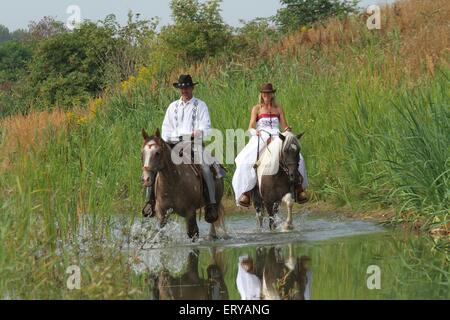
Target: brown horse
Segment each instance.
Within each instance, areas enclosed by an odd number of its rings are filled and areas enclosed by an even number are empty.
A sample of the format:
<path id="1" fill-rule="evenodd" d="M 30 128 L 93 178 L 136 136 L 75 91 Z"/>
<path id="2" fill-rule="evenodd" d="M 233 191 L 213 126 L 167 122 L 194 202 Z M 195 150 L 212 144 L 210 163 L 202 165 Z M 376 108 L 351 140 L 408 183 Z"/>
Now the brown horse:
<path id="1" fill-rule="evenodd" d="M 176 276 L 171 275 L 167 270 L 161 272 L 153 280 L 153 300 L 229 300 L 228 290 L 224 280 L 223 272 L 216 260 L 217 255 L 214 251 L 212 255 L 212 260 L 207 269 L 207 279 L 203 279 L 200 274 L 199 267 L 199 260 L 200 252 L 196 251 L 189 253 L 186 270 L 183 274 Z"/>
<path id="2" fill-rule="evenodd" d="M 308 256 L 303 256 L 299 258 L 294 255 L 293 245 L 289 245 L 289 253 L 287 259 L 284 258 L 280 248 L 271 247 L 269 248 L 258 248 L 256 257 L 257 263 L 256 272 L 262 283 L 262 298 L 265 300 L 305 300 L 310 299 L 312 275 L 309 265 L 311 260 Z"/>
<path id="3" fill-rule="evenodd" d="M 199 237 L 199 229 L 197 223 L 197 211 L 205 207 L 204 191 L 203 180 L 201 176 L 201 170 L 193 165 L 187 164 L 175 164 L 172 160 L 172 148 L 161 137 L 159 129 L 150 137 L 143 128 L 142 133 L 144 139 L 144 143 L 142 149 L 142 156 L 144 176 L 148 176 L 149 172 L 153 172 L 157 173 L 155 185 L 156 206 L 155 207 L 156 215 L 159 220 L 161 228 L 165 226 L 169 215 L 174 212 L 186 219 L 187 235 L 194 240 Z M 221 228 L 226 236 L 226 231 L 224 225 L 224 209 L 222 203 L 222 199 L 224 191 L 224 183 L 223 178 L 215 180 L 216 184 L 216 199 L 219 206 L 218 217 L 205 217 L 205 220 L 211 224 L 209 235 L 209 239 L 217 239 L 216 227 Z"/>
<path id="4" fill-rule="evenodd" d="M 294 197 L 295 193 L 294 182 L 302 183 L 303 179 L 298 170 L 298 165 L 300 158 L 300 150 L 301 152 L 300 140 L 303 134 L 297 136 L 290 132 L 278 135 L 282 142 L 279 158 L 279 165 L 278 172 L 274 175 L 262 175 L 257 187 L 253 191 L 254 206 L 256 210 L 259 227 L 262 228 L 263 218 L 264 212 L 267 211 L 270 219 L 270 229 L 273 230 L 277 227 L 274 219 L 275 215 L 279 213 L 279 208 L 282 202 L 286 203 L 288 211 L 287 219 L 283 226 L 284 230 L 293 230 L 293 208 L 295 201 Z M 261 163 L 257 170 L 262 170 Z M 265 152 L 269 152 L 266 148 Z"/>

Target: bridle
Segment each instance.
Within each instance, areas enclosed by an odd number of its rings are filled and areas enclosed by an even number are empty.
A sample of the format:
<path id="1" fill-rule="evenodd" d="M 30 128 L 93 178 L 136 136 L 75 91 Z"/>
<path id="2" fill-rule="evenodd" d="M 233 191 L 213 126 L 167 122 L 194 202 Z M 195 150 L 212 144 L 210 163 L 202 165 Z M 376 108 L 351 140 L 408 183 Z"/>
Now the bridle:
<path id="1" fill-rule="evenodd" d="M 297 156 L 295 160 L 290 162 L 286 160 L 284 156 L 284 152 L 281 153 L 280 162 L 280 167 L 283 171 L 289 178 L 291 183 L 293 183 L 295 180 L 295 175 L 291 175 L 289 171 L 289 166 L 293 166 L 297 167 L 298 166 L 299 158 L 300 158 L 298 153 Z M 282 150 L 284 150 L 284 145 L 283 148 Z"/>

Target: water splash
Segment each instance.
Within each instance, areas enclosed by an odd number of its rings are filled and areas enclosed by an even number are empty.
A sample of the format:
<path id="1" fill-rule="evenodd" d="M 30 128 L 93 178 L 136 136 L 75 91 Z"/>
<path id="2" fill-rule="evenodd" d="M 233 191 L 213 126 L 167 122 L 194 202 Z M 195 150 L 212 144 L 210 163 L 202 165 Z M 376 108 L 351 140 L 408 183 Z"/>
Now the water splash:
<path id="1" fill-rule="evenodd" d="M 154 220 L 143 219 L 135 222 L 131 228 L 130 239 L 130 246 L 142 250 L 146 250 L 171 247 L 171 246 L 183 244 L 189 244 L 193 242 L 187 235 L 184 227 L 176 221 L 171 220 L 162 228 L 159 227 L 158 223 Z"/>

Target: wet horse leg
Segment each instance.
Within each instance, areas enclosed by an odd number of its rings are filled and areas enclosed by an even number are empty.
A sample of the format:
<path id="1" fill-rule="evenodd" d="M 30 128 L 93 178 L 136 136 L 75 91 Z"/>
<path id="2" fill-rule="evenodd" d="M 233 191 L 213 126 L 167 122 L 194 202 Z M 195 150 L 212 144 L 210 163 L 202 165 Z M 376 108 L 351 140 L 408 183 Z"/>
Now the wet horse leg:
<path id="1" fill-rule="evenodd" d="M 223 236 L 222 236 L 224 240 L 228 240 L 231 238 L 230 237 L 226 228 L 225 221 L 225 211 L 224 207 L 222 203 L 220 203 L 219 208 L 219 218 L 216 222 L 211 225 L 209 237 L 212 241 L 218 239 L 217 232 L 217 230 L 222 230 L 223 234 Z"/>
<path id="2" fill-rule="evenodd" d="M 279 204 L 275 203 L 269 203 L 271 204 L 266 204 L 266 209 L 268 213 L 269 217 L 269 226 L 271 231 L 274 231 L 277 227 L 275 220 L 275 217 L 278 212 L 278 210 Z"/>
<path id="3" fill-rule="evenodd" d="M 195 242 L 198 239 L 199 235 L 199 228 L 198 228 L 196 216 L 195 211 L 194 212 L 187 215 L 186 218 L 186 227 L 188 236 Z"/>
<path id="4" fill-rule="evenodd" d="M 264 208 L 263 202 L 258 187 L 257 187 L 252 191 L 253 201 L 254 207 L 256 211 L 257 226 L 258 230 L 263 228 Z"/>
<path id="5" fill-rule="evenodd" d="M 288 213 L 287 215 L 287 219 L 283 226 L 283 231 L 289 231 L 294 229 L 293 224 L 293 210 L 294 202 L 295 202 L 291 194 L 292 193 L 288 193 L 283 199 L 283 202 L 285 202 L 287 206 Z"/>
<path id="6" fill-rule="evenodd" d="M 213 241 L 213 240 L 217 240 L 218 238 L 217 236 L 216 227 L 214 223 L 212 223 L 211 225 L 210 223 L 210 228 L 208 238 L 208 240 Z"/>

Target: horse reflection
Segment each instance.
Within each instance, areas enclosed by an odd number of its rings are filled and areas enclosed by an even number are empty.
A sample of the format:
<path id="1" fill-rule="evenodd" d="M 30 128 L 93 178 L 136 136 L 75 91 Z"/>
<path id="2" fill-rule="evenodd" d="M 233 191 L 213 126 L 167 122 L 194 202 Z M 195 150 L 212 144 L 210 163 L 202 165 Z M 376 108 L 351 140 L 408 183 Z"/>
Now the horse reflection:
<path id="1" fill-rule="evenodd" d="M 161 271 L 157 277 L 153 279 L 153 298 L 156 300 L 228 300 L 228 292 L 223 275 L 223 270 L 219 267 L 220 261 L 220 254 L 214 252 L 210 263 L 207 269 L 207 279 L 203 279 L 199 273 L 199 251 L 194 251 L 189 253 L 186 271 L 180 276 L 173 276 L 166 270 Z"/>
<path id="2" fill-rule="evenodd" d="M 310 258 L 306 256 L 294 257 L 292 246 L 289 246 L 289 254 L 287 259 L 284 259 L 281 249 L 273 247 L 269 248 L 258 248 L 256 254 L 256 261 L 254 264 L 252 258 L 248 257 L 240 257 L 237 283 L 239 291 L 243 300 L 255 299 L 274 300 L 311 300 L 312 274 L 310 270 Z"/>

